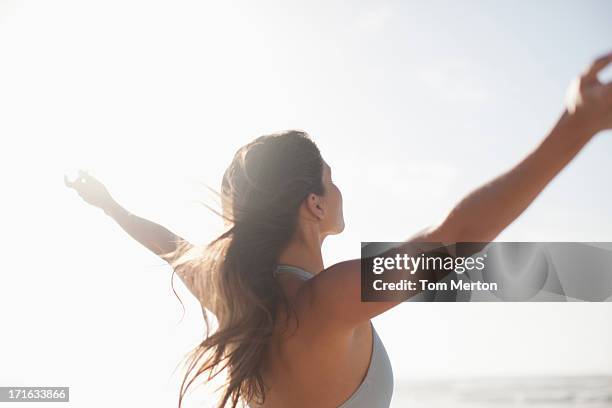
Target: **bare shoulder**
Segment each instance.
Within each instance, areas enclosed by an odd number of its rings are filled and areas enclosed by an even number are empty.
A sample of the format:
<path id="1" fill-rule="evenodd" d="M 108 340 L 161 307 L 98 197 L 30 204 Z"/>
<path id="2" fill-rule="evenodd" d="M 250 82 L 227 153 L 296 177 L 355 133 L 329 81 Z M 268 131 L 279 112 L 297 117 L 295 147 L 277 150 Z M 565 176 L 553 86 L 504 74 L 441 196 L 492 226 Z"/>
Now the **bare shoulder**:
<path id="1" fill-rule="evenodd" d="M 373 318 L 398 305 L 417 292 L 415 291 L 403 291 L 389 297 L 389 301 L 362 301 L 362 258 L 355 258 L 337 263 L 327 268 L 309 280 L 301 287 L 296 300 L 298 308 L 307 319 L 310 325 L 308 329 L 315 333 L 321 331 L 328 336 L 338 336 L 343 337 L 350 336 L 356 328 L 362 326 Z M 443 224 L 425 229 L 403 242 L 400 246 L 394 247 L 377 256 L 394 256 L 398 253 L 411 253 L 417 256 L 425 251 L 440 247 L 445 248 L 446 244 L 454 242 L 455 235 L 454 231 Z M 426 278 L 427 272 L 419 269 L 415 273 L 411 272 L 409 277 L 416 280 Z M 372 259 L 368 257 L 367 262 Z"/>
<path id="2" fill-rule="evenodd" d="M 361 259 L 352 259 L 332 265 L 304 283 L 296 297 L 296 305 L 298 310 L 308 322 L 307 332 L 312 332 L 314 336 L 324 334 L 326 338 L 334 337 L 345 338 L 352 336 L 357 328 L 369 325 L 370 319 L 400 302 L 365 302 L 361 300 Z"/>

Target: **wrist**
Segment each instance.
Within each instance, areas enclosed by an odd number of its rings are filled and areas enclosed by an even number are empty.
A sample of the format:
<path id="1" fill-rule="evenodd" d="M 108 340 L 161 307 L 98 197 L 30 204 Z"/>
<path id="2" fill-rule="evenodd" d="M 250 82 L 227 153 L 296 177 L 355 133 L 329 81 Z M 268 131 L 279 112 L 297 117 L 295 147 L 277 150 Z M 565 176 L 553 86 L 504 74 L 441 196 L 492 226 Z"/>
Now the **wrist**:
<path id="1" fill-rule="evenodd" d="M 566 109 L 565 109 L 557 123 L 556 127 L 570 134 L 581 142 L 586 142 L 595 136 L 600 130 L 589 117 L 578 111 L 571 113 Z"/>
<path id="2" fill-rule="evenodd" d="M 113 201 L 110 202 L 110 203 L 102 207 L 103 211 L 108 215 L 112 217 L 114 217 L 122 212 L 126 212 L 117 202 Z"/>

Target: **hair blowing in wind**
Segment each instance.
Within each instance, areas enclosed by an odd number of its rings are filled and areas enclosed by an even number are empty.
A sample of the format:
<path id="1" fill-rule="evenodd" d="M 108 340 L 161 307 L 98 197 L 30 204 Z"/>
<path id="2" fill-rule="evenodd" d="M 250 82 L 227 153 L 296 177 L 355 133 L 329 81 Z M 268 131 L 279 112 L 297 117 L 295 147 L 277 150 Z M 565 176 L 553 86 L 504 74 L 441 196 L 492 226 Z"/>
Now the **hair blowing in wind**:
<path id="1" fill-rule="evenodd" d="M 281 288 L 273 276 L 279 255 L 292 237 L 297 227 L 300 204 L 311 193 L 324 196 L 325 190 L 322 180 L 323 162 L 319 149 L 304 131 L 291 130 L 259 137 L 239 149 L 224 174 L 221 187 L 221 199 L 226 230 L 218 237 L 192 253 L 184 241 L 175 250 L 165 255 L 175 272 L 188 282 L 204 307 L 215 315 L 219 326 L 211 335 L 209 318 L 204 314 L 206 332 L 204 340 L 186 355 L 187 370 L 181 385 L 179 401 L 180 408 L 188 388 L 203 374 L 210 380 L 226 369 L 227 379 L 224 384 L 222 396 L 217 407 L 222 408 L 228 403 L 234 408 L 241 399 L 255 400 L 263 404 L 265 393 L 262 370 L 281 305 L 286 312 L 291 310 Z"/>

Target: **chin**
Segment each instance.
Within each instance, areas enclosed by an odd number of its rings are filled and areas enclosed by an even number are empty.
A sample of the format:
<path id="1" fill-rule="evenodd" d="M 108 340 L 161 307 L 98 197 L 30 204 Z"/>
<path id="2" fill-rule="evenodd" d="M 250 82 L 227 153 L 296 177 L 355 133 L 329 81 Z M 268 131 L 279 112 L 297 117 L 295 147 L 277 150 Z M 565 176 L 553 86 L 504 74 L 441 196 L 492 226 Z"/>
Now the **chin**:
<path id="1" fill-rule="evenodd" d="M 343 232 L 345 228 L 345 224 L 343 220 L 342 222 L 337 230 L 336 234 L 339 234 Z"/>

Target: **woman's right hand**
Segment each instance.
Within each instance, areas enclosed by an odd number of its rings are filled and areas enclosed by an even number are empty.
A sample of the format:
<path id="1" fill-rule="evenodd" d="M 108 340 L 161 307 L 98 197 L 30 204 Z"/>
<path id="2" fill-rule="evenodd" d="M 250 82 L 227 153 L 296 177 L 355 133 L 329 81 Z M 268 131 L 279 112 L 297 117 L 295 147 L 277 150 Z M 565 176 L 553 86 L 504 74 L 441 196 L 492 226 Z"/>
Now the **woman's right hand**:
<path id="1" fill-rule="evenodd" d="M 612 52 L 598 58 L 587 68 L 583 74 L 573 80 L 568 90 L 566 97 L 566 109 L 569 119 L 580 127 L 587 129 L 593 134 L 605 130 L 612 129 L 612 82 L 606 83 L 602 83 L 598 78 L 599 73 L 612 63 Z"/>
<path id="2" fill-rule="evenodd" d="M 64 181 L 66 186 L 75 189 L 82 199 L 92 205 L 100 208 L 106 211 L 108 209 L 116 203 L 106 188 L 100 181 L 85 171 L 79 169 L 78 176 L 74 181 L 70 181 L 66 175 L 64 175 Z"/>

